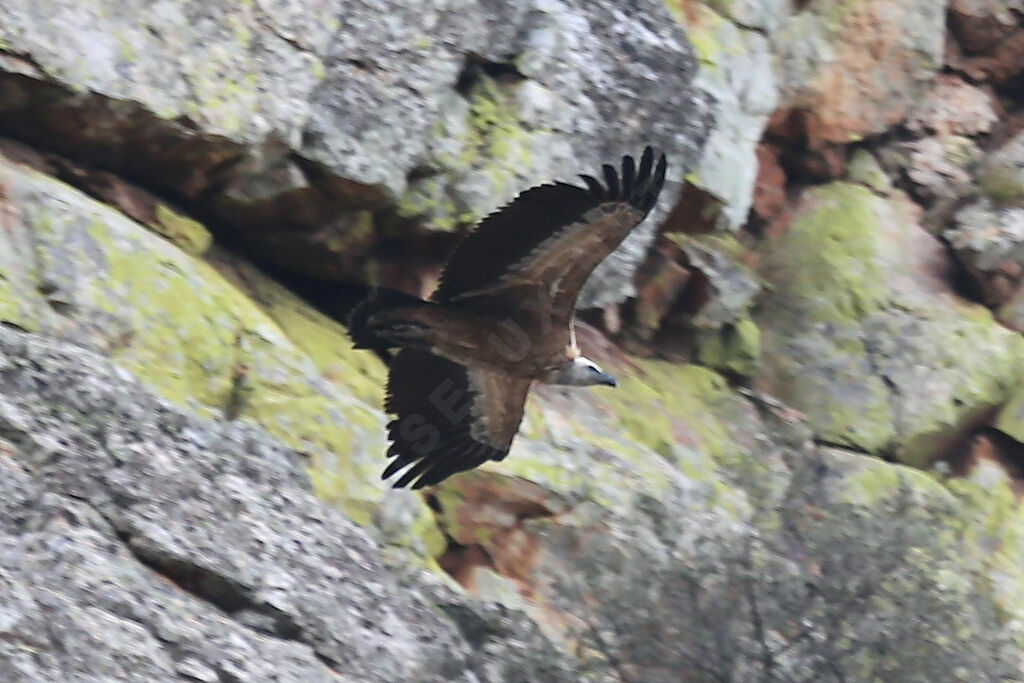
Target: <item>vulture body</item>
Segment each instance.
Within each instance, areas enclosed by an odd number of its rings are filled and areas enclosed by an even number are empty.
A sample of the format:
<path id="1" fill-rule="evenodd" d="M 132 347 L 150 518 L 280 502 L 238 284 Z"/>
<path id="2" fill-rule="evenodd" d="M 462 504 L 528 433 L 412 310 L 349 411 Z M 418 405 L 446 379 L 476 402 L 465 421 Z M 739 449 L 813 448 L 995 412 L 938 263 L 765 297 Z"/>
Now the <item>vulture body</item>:
<path id="1" fill-rule="evenodd" d="M 390 462 L 382 474 L 385 479 L 404 470 L 393 486 L 418 488 L 438 483 L 449 476 L 506 457 L 522 418 L 527 395 L 533 382 L 567 385 L 615 385 L 615 380 L 579 353 L 574 334 L 574 309 L 579 292 L 594 268 L 613 252 L 654 206 L 665 180 L 666 160 L 662 154 L 655 163 L 653 150 L 647 146 L 638 164 L 625 155 L 619 171 L 609 164 L 602 167 L 603 183 L 584 174 L 585 188 L 559 182 L 537 186 L 521 193 L 509 204 L 484 218 L 453 252 L 429 301 L 381 288 L 353 310 L 347 322 L 355 347 L 373 350 L 390 365 L 385 410 L 396 417 L 388 424 Z"/>

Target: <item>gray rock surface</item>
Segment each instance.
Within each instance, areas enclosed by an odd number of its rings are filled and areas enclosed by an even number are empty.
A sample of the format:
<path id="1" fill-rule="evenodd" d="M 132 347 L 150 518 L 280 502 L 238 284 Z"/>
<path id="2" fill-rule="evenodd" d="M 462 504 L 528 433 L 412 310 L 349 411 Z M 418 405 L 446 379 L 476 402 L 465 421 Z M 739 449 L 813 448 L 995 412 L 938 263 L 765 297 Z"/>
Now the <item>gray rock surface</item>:
<path id="1" fill-rule="evenodd" d="M 764 333 L 764 371 L 758 379 L 759 386 L 805 412 L 821 440 L 872 453 L 892 455 L 903 462 L 925 466 L 939 454 L 939 447 L 972 426 L 979 415 L 1005 402 L 1024 365 L 1024 339 L 997 324 L 986 309 L 958 302 L 946 281 L 950 267 L 941 244 L 917 225 L 914 207 L 905 196 L 878 197 L 862 186 L 836 182 L 807 192 L 787 233 L 771 244 L 760 273 L 768 283 L 755 316 Z"/>
<path id="2" fill-rule="evenodd" d="M 530 586 L 529 611 L 553 636 L 581 655 L 581 670 L 609 668 L 622 680 L 666 683 L 682 679 L 755 681 L 968 680 L 975 676 L 1021 679 L 1017 645 L 985 595 L 990 580 L 961 572 L 961 563 L 988 562 L 976 553 L 973 520 L 960 531 L 947 530 L 944 519 L 973 518 L 968 505 L 925 474 L 846 451 L 814 445 L 811 432 L 776 402 L 755 398 L 755 406 L 727 393 L 705 395 L 701 406 L 686 414 L 685 422 L 709 428 L 721 419 L 730 433 L 720 449 L 674 443 L 666 464 L 649 451 L 631 459 L 625 451 L 587 443 L 601 428 L 602 414 L 580 409 L 574 417 L 583 429 L 560 433 L 558 450 L 519 447 L 516 461 L 451 481 L 436 497 L 448 530 L 465 547 L 479 547 L 502 574 Z M 485 570 L 469 568 L 469 585 L 486 592 Z M 1016 558 L 1022 546 L 1012 540 L 1007 547 Z M 657 414 L 645 402 L 644 414 Z M 964 634 L 946 641 L 947 632 Z"/>
<path id="3" fill-rule="evenodd" d="M 672 159 L 671 179 L 678 181 L 699 156 L 711 112 L 707 96 L 692 85 L 696 64 L 684 32 L 659 1 L 646 0 L 627 10 L 613 3 L 547 0 L 530 3 L 461 0 L 429 5 L 405 1 L 257 3 L 143 3 L 61 2 L 44 10 L 22 0 L 0 6 L 0 126 L 21 138 L 132 176 L 151 188 L 189 198 L 197 210 L 213 214 L 235 239 L 269 261 L 323 275 L 370 282 L 380 275 L 365 262 L 379 239 L 377 219 L 385 225 L 399 212 L 444 227 L 473 222 L 533 183 L 570 178 L 650 144 L 663 148 Z M 617 302 L 632 293 L 630 278 L 652 236 L 648 225 L 603 266 L 582 299 L 585 307 Z M 487 93 L 460 84 L 466 67 L 483 60 L 515 72 L 518 83 Z"/>
<path id="4" fill-rule="evenodd" d="M 976 172 L 979 186 L 982 194 L 998 202 L 1024 204 L 1024 133 L 1023 131 L 1006 142 L 983 160 Z"/>
<path id="5" fill-rule="evenodd" d="M 943 233 L 955 253 L 979 285 L 988 303 L 999 304 L 1009 299 L 1024 280 L 1024 207 L 998 206 L 988 199 L 984 198 L 963 207 L 954 215 L 951 227 Z"/>
<path id="6" fill-rule="evenodd" d="M 726 418 L 734 433 L 720 471 L 704 450 L 676 450 L 677 471 L 648 450 L 633 466 L 606 451 L 568 491 L 551 478 L 541 487 L 491 471 L 453 482 L 452 495 L 440 494 L 440 515 L 453 521 L 475 482 L 500 482 L 485 504 L 523 510 L 520 490 L 540 492 L 549 499 L 522 520 L 478 513 L 471 524 L 512 524 L 513 536 L 462 529 L 490 548 L 496 562 L 526 550 L 538 623 L 501 604 L 479 605 L 421 572 L 387 567 L 373 541 L 337 513 L 313 498 L 292 454 L 254 428 L 198 419 L 149 396 L 126 374 L 78 347 L 1 327 L 0 346 L 0 567 L 3 573 L 0 666 L 6 680 L 97 678 L 209 680 L 496 681 L 677 680 L 681 673 L 699 680 L 760 680 L 776 674 L 807 682 L 887 677 L 925 681 L 946 673 L 1016 680 L 1013 633 L 998 622 L 996 605 L 1016 616 L 1019 604 L 992 600 L 990 579 L 1013 570 L 988 563 L 968 534 L 975 528 L 962 502 L 921 474 L 850 453 L 814 447 L 806 429 L 721 393 L 708 400 L 703 423 Z M 554 456 L 564 474 L 571 474 L 561 455 L 537 443 L 528 449 L 539 460 Z M 1021 550 L 1008 536 L 1003 549 L 1012 563 Z M 560 653 L 550 640 L 575 647 L 576 659 Z M 569 435 L 568 452 L 593 448 Z M 936 532 L 952 518 L 961 532 Z M 598 412 L 582 411 L 577 419 L 602 420 Z M 521 449 L 516 467 L 532 467 Z"/>
<path id="7" fill-rule="evenodd" d="M 232 680 L 472 681 L 512 679 L 493 673 L 511 667 L 530 680 L 574 680 L 564 661 L 521 615 L 490 616 L 426 576 L 386 569 L 376 544 L 341 515 L 314 498 L 293 454 L 255 428 L 198 419 L 150 396 L 126 374 L 95 355 L 72 346 L 0 327 L 0 571 L 3 575 L 0 665 L 4 680 L 66 680 L 86 678 Z M 473 634 L 475 645 L 503 635 L 500 649 L 470 656 L 466 636 L 444 610 L 457 610 L 490 624 L 488 632 Z"/>
<path id="8" fill-rule="evenodd" d="M 764 0 L 585 2 L 581 0 L 248 0 L 0 3 L 0 132 L 58 154 L 28 169 L 4 150 L 0 162 L 0 680 L 13 680 L 674 681 L 1024 681 L 1024 514 L 1014 453 L 1024 433 L 1024 342 L 1024 290 L 1004 287 L 988 299 L 1002 321 L 955 295 L 942 235 L 987 288 L 1020 281 L 1020 260 L 1002 218 L 1020 210 L 1021 140 L 1011 79 L 1019 70 L 1021 0 Z M 682 177 L 725 198 L 719 231 L 742 226 L 756 181 L 778 198 L 763 230 L 696 237 L 684 260 L 707 281 L 710 302 L 687 322 L 703 329 L 688 364 L 629 355 L 584 325 L 580 343 L 621 381 L 616 391 L 535 390 L 511 455 L 425 493 L 387 490 L 379 480 L 384 445 L 383 370 L 371 355 L 352 351 L 344 330 L 224 247 L 224 238 L 306 273 L 373 283 L 396 270 L 430 284 L 420 227 L 430 228 L 430 247 L 530 184 L 593 169 L 650 141 L 668 150 L 670 185 L 653 217 L 584 294 L 585 307 L 619 301 Z M 201 240 L 168 243 L 144 212 L 114 196 L 138 182 L 158 208 L 173 207 Z M 755 149 L 773 112 L 769 149 L 775 175 L 754 179 Z M 691 227 L 681 206 L 670 223 L 684 234 Z M 941 77 L 945 25 L 954 34 Z M 847 170 L 849 182 L 812 185 Z"/>
<path id="9" fill-rule="evenodd" d="M 897 146 L 905 154 L 903 165 L 916 197 L 927 203 L 952 202 L 969 191 L 972 179 L 967 167 L 980 157 L 981 153 L 974 141 L 964 136 L 951 135 L 947 137 L 928 137 Z"/>
<path id="10" fill-rule="evenodd" d="M 824 143 L 847 143 L 870 134 L 879 133 L 901 120 L 931 88 L 932 80 L 942 65 L 945 16 L 945 3 L 926 0 L 873 0 L 851 3 L 840 0 L 824 0 L 786 17 L 779 29 L 771 34 L 783 106 L 805 112 L 804 132 L 812 149 Z"/>
<path id="11" fill-rule="evenodd" d="M 742 18 L 751 12 L 750 3 L 734 3 L 732 9 L 737 15 L 730 22 L 707 7 L 696 5 L 692 10 L 692 19 L 683 11 L 679 17 L 688 27 L 694 43 L 699 49 L 700 66 L 695 84 L 715 97 L 716 115 L 701 156 L 690 176 L 691 181 L 721 198 L 726 203 L 717 219 L 716 228 L 735 232 L 745 223 L 753 201 L 753 191 L 757 173 L 756 148 L 770 116 L 779 103 L 770 42 L 757 27 L 744 24 Z M 773 15 L 775 22 L 782 21 L 783 13 Z"/>
<path id="12" fill-rule="evenodd" d="M 994 109 L 995 99 L 991 93 L 981 88 L 968 84 L 959 78 L 947 77 L 938 79 L 931 91 L 915 105 L 908 115 L 905 125 L 912 132 L 920 134 L 925 133 L 937 134 L 941 137 L 952 135 L 975 135 L 990 131 L 998 118 Z"/>

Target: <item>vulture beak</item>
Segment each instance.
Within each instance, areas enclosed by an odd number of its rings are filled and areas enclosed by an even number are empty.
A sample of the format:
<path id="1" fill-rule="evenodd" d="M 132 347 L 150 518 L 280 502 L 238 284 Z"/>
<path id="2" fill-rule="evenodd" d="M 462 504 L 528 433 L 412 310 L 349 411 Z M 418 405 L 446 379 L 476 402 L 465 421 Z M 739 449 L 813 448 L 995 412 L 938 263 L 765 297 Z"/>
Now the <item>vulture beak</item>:
<path id="1" fill-rule="evenodd" d="M 617 381 L 615 377 L 609 374 L 605 373 L 601 373 L 600 378 L 600 384 L 615 387 L 617 386 Z"/>

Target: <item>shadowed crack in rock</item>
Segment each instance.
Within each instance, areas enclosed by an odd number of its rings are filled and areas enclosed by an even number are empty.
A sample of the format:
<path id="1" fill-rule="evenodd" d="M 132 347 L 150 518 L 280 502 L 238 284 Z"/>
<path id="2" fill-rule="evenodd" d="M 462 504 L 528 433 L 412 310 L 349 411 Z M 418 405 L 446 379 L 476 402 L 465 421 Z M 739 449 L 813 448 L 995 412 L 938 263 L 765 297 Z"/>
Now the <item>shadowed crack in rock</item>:
<path id="1" fill-rule="evenodd" d="M 250 589 L 229 577 L 193 563 L 174 558 L 139 544 L 129 535 L 121 532 L 120 538 L 136 558 L 143 564 L 169 579 L 182 589 L 215 606 L 247 627 L 279 638 L 303 642 L 303 631 L 290 615 L 269 605 L 254 600 Z"/>

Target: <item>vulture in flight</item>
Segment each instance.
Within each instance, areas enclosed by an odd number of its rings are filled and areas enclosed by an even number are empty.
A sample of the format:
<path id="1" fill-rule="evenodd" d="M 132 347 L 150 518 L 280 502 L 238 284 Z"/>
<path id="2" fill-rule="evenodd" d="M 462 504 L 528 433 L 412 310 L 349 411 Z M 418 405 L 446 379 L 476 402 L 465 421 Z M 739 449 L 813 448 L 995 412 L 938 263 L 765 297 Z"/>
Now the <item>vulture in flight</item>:
<path id="1" fill-rule="evenodd" d="M 402 472 L 394 487 L 422 488 L 491 460 L 502 460 L 508 453 L 523 416 L 526 398 L 533 382 L 578 386 L 615 385 L 617 381 L 580 353 L 575 340 L 574 312 L 578 294 L 592 272 L 651 211 L 665 181 L 666 159 L 647 146 L 638 164 L 629 155 L 622 158 L 621 171 L 604 164 L 602 182 L 582 174 L 586 188 L 559 182 L 532 187 L 486 218 L 455 248 L 429 301 L 391 290 L 378 289 L 352 311 L 347 324 L 355 347 L 373 350 L 390 366 L 384 410 L 395 416 L 388 424 L 390 461 L 381 478 Z"/>

